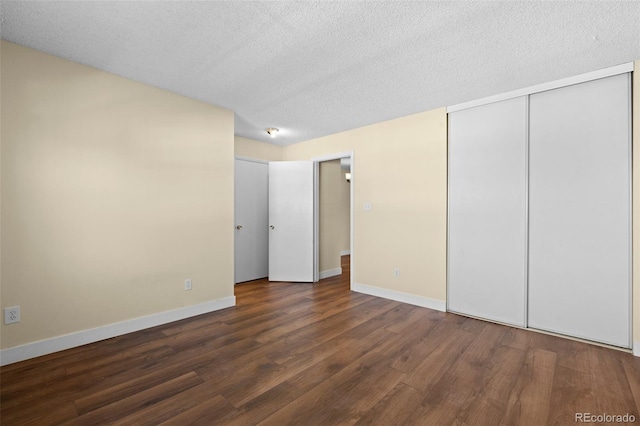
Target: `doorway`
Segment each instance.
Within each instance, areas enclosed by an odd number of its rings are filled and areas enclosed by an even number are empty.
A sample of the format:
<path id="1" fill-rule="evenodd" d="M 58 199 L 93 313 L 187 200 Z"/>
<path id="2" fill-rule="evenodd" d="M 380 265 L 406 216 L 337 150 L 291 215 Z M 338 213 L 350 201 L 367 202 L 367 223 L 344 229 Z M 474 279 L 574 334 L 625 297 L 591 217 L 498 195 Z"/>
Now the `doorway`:
<path id="1" fill-rule="evenodd" d="M 350 177 L 346 174 L 350 172 L 349 162 L 346 158 L 319 162 L 319 185 L 318 228 L 319 250 L 318 260 L 319 280 L 342 274 L 341 256 L 350 255 Z"/>
<path id="2" fill-rule="evenodd" d="M 350 287 L 354 283 L 354 247 L 353 240 L 355 177 L 354 153 L 350 151 L 313 158 L 316 173 L 314 210 L 315 220 L 315 281 L 348 272 Z M 342 264 L 343 256 L 348 256 L 349 267 L 345 268 Z"/>

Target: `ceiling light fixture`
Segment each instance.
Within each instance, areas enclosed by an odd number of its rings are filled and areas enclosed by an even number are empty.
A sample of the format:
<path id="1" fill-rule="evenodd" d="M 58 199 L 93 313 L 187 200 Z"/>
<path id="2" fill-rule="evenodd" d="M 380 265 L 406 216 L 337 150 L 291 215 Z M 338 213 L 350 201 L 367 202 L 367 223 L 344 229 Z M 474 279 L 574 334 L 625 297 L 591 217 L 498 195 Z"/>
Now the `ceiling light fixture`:
<path id="1" fill-rule="evenodd" d="M 280 129 L 274 128 L 267 128 L 266 131 L 270 136 L 270 137 L 275 138 L 279 130 Z"/>

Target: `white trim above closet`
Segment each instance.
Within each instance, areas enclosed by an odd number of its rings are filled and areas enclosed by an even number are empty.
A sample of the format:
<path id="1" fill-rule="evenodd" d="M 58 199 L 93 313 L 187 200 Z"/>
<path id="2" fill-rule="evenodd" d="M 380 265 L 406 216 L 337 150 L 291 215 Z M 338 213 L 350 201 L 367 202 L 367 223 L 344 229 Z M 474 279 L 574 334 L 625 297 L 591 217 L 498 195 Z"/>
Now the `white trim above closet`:
<path id="1" fill-rule="evenodd" d="M 447 113 L 458 111 L 474 107 L 532 94 L 581 83 L 598 79 L 612 76 L 634 71 L 634 63 L 630 62 L 615 66 L 554 81 L 511 91 L 447 107 Z"/>

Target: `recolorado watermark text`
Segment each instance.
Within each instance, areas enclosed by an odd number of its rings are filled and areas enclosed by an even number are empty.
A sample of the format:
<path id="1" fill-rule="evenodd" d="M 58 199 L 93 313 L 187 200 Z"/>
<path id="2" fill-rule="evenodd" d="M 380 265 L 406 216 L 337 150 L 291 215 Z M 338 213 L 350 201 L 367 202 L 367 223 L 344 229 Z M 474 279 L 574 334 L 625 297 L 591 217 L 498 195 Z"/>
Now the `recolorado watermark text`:
<path id="1" fill-rule="evenodd" d="M 582 413 L 575 413 L 575 422 L 578 423 L 636 423 L 636 415 L 628 413 L 622 414 L 611 414 L 603 413 L 605 414 Z"/>

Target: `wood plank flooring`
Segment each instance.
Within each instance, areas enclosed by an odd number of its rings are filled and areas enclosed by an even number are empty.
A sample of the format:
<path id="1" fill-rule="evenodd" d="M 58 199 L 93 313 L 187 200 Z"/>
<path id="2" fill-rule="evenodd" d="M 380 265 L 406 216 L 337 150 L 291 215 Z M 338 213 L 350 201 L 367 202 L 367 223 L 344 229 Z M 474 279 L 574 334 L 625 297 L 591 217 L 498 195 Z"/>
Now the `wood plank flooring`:
<path id="1" fill-rule="evenodd" d="M 236 286 L 237 307 L 231 308 L 0 368 L 0 421 L 2 425 L 219 425 L 340 425 L 575 425 L 575 413 L 633 415 L 640 424 L 640 359 L 623 352 L 431 310 L 349 291 L 348 257 L 343 258 L 344 274 L 314 284 L 270 283 L 264 279 Z"/>

